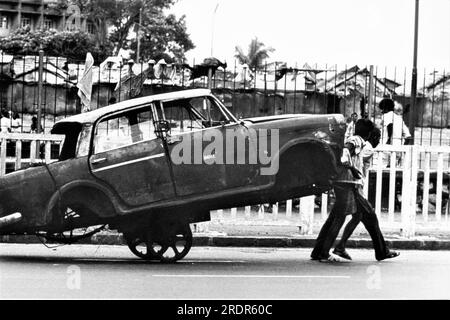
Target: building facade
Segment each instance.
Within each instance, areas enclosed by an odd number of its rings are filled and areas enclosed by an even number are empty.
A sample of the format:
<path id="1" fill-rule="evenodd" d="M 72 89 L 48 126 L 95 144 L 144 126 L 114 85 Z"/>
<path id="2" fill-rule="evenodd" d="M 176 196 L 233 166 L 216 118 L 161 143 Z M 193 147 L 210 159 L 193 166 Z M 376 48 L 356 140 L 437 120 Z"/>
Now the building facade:
<path id="1" fill-rule="evenodd" d="M 97 30 L 94 25 L 75 8 L 71 7 L 65 8 L 58 0 L 0 0 L 0 37 L 6 37 L 19 28 L 23 28 L 27 27 L 32 31 L 40 29 L 54 29 L 59 31 L 68 30 L 73 30 L 78 28 L 91 34 L 95 34 Z"/>

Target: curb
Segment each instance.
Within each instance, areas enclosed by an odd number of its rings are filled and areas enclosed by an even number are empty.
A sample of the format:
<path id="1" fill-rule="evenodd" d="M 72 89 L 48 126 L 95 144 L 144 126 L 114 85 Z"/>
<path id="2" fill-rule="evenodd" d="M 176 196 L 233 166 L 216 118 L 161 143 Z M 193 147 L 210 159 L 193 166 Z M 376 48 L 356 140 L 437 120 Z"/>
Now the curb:
<path id="1" fill-rule="evenodd" d="M 258 237 L 238 236 L 221 236 L 199 235 L 194 235 L 193 240 L 193 246 L 239 247 L 267 247 L 290 248 L 312 248 L 315 243 L 315 237 L 308 236 L 300 237 L 270 237 L 262 236 Z M 450 240 L 434 239 L 425 240 L 411 239 L 386 239 L 386 243 L 390 248 L 395 249 L 428 250 L 450 250 Z M 109 245 L 126 245 L 126 244 L 121 234 L 97 234 L 88 239 L 76 243 L 80 244 Z M 42 242 L 35 236 L 16 236 L 10 235 L 0 237 L 0 243 L 14 243 L 29 244 Z M 368 238 L 358 238 L 356 239 L 349 239 L 347 248 L 372 248 L 372 241 Z"/>

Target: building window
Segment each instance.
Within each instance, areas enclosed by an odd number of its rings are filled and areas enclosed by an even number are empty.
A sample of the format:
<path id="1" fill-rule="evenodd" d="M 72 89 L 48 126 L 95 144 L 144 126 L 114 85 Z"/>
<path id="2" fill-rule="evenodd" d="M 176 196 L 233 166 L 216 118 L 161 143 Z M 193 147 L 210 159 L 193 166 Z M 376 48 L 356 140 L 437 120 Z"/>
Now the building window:
<path id="1" fill-rule="evenodd" d="M 53 20 L 49 19 L 45 19 L 44 22 L 44 28 L 47 29 L 53 29 L 55 28 L 55 24 Z"/>
<path id="2" fill-rule="evenodd" d="M 74 31 L 78 29 L 77 19 L 71 19 L 70 21 L 69 19 L 67 23 L 66 21 L 66 27 L 68 31 Z"/>
<path id="3" fill-rule="evenodd" d="M 31 19 L 29 18 L 22 18 L 21 21 L 21 27 L 24 28 L 28 26 L 32 27 L 31 26 Z"/>
<path id="4" fill-rule="evenodd" d="M 93 23 L 89 22 L 87 22 L 86 25 L 86 29 L 87 33 L 92 34 L 96 33 L 95 32 L 95 28 Z"/>
<path id="5" fill-rule="evenodd" d="M 8 22 L 8 17 L 4 16 L 0 16 L 0 28 L 7 29 L 9 27 Z"/>

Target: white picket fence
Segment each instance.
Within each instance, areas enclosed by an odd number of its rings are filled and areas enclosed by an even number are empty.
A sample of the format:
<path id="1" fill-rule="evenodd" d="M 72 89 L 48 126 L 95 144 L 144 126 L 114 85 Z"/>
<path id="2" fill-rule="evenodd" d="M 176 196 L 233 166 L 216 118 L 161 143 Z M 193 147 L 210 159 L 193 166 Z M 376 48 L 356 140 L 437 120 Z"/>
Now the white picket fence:
<path id="1" fill-rule="evenodd" d="M 415 146 L 380 146 L 376 150 L 373 161 L 369 169 L 370 173 L 365 184 L 365 191 L 374 204 L 374 208 L 382 226 L 396 228 L 401 231 L 402 235 L 408 237 L 414 236 L 417 228 L 434 228 L 450 230 L 449 219 L 449 184 L 450 146 Z M 211 212 L 212 223 L 218 224 L 275 225 L 292 225 L 300 227 L 302 234 L 314 234 L 326 219 L 331 205 L 331 193 L 323 193 L 319 200 L 314 196 L 288 200 L 282 205 L 277 203 L 268 208 L 267 206 L 222 209 Z M 4 175 L 7 171 L 16 170 L 36 162 L 42 161 L 51 162 L 56 160 L 51 157 L 51 149 L 54 144 L 61 146 L 64 136 L 46 134 L 0 133 L 0 176 Z M 209 222 L 196 225 L 195 230 L 200 232 L 208 231 Z M 24 144 L 29 144 L 29 151 L 24 152 L 29 156 L 23 158 Z M 383 178 L 387 178 L 387 183 L 383 183 Z M 401 180 L 401 186 L 396 180 Z"/>
<path id="2" fill-rule="evenodd" d="M 424 230 L 450 230 L 449 217 L 449 200 L 448 196 L 449 184 L 450 146 L 395 146 L 385 145 L 377 148 L 369 170 L 370 174 L 366 178 L 364 189 L 366 195 L 371 194 L 371 199 L 382 227 L 397 230 L 403 237 L 413 237 L 416 233 L 417 228 Z M 282 225 L 291 224 L 299 227 L 301 234 L 311 235 L 317 232 L 327 217 L 330 209 L 330 193 L 323 193 L 319 201 L 315 196 L 311 196 L 286 201 L 284 210 L 280 210 L 280 204 L 275 204 L 270 208 L 260 206 L 257 211 L 249 207 L 223 209 L 211 212 L 212 223 L 219 224 L 229 224 Z M 204 232 L 209 230 L 209 222 L 197 229 Z M 299 205 L 293 206 L 295 200 Z M 387 180 L 383 185 L 383 179 Z"/>
<path id="3" fill-rule="evenodd" d="M 13 170 L 17 170 L 23 167 L 37 162 L 44 161 L 47 163 L 58 160 L 51 157 L 51 150 L 52 144 L 56 144 L 62 147 L 61 143 L 64 139 L 64 135 L 43 134 L 15 133 L 0 133 L 0 176 L 2 176 L 8 171 Z M 25 144 L 30 144 L 25 148 Z"/>

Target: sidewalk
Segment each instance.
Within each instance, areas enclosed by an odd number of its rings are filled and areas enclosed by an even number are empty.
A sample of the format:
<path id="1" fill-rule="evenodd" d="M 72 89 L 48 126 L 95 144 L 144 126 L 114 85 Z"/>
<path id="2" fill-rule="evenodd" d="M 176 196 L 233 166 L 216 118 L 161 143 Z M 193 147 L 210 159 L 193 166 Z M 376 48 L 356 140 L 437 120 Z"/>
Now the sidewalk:
<path id="1" fill-rule="evenodd" d="M 252 221 L 245 225 L 241 222 L 231 223 L 218 223 L 213 221 L 208 224 L 206 230 L 201 230 L 203 225 L 193 226 L 194 246 L 246 247 L 250 247 L 313 248 L 316 237 L 319 229 L 315 226 L 313 235 L 304 235 L 300 234 L 298 226 L 285 224 L 256 224 Z M 417 232 L 415 237 L 411 239 L 401 237 L 399 230 L 389 230 L 389 228 L 382 228 L 384 235 L 389 247 L 395 249 L 436 250 L 450 250 L 450 230 L 422 230 Z M 126 245 L 122 235 L 114 231 L 106 230 L 94 235 L 89 239 L 85 239 L 79 242 L 83 244 L 108 245 Z M 371 239 L 360 224 L 348 244 L 348 248 L 372 248 Z M 28 235 L 26 236 L 0 236 L 0 242 L 7 243 L 40 243 L 40 241 L 36 236 Z"/>

